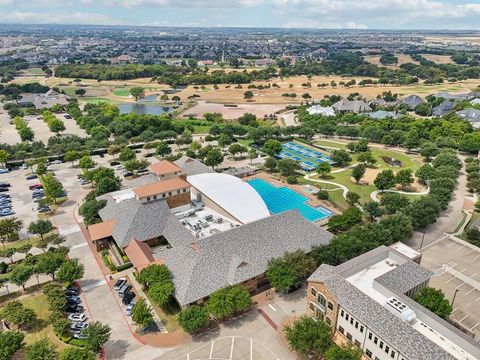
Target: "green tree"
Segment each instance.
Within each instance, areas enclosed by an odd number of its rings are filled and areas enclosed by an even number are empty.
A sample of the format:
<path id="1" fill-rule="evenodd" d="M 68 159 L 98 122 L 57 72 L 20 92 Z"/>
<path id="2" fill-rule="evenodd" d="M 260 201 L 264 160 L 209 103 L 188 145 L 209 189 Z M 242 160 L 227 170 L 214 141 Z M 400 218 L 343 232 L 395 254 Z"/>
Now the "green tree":
<path id="1" fill-rule="evenodd" d="M 30 223 L 28 227 L 28 231 L 33 234 L 38 235 L 43 240 L 45 235 L 49 233 L 49 232 L 53 230 L 53 226 L 50 220 L 46 220 L 40 219 L 38 220 Z"/>
<path id="2" fill-rule="evenodd" d="M 298 284 L 300 280 L 298 275 L 296 271 L 287 263 L 281 258 L 271 259 L 269 262 L 267 271 L 266 276 L 270 283 L 273 288 L 280 292 L 286 292 L 294 286 Z"/>
<path id="3" fill-rule="evenodd" d="M 134 98 L 136 103 L 137 100 L 138 102 L 138 99 L 145 97 L 145 89 L 142 87 L 132 87 L 129 92 Z"/>
<path id="4" fill-rule="evenodd" d="M 23 225 L 22 221 L 17 219 L 16 217 L 11 217 L 13 218 L 1 219 L 0 222 L 0 240 L 5 247 L 5 242 L 18 238 L 18 233 L 22 227 Z"/>
<path id="5" fill-rule="evenodd" d="M 428 161 L 432 158 L 439 154 L 439 150 L 436 144 L 432 142 L 424 142 L 420 147 L 420 154 L 424 157 L 426 161 Z"/>
<path id="6" fill-rule="evenodd" d="M 49 202 L 57 203 L 57 200 L 65 191 L 61 182 L 55 177 L 53 173 L 48 173 L 41 178 L 46 198 L 47 198 Z"/>
<path id="7" fill-rule="evenodd" d="M 169 269 L 164 265 L 152 264 L 142 269 L 137 278 L 139 282 L 147 286 L 153 285 L 154 284 L 160 282 L 170 281 L 171 275 Z"/>
<path id="8" fill-rule="evenodd" d="M 0 317 L 6 322 L 12 324 L 16 326 L 20 329 L 26 330 L 31 328 L 35 324 L 37 320 L 36 313 L 31 309 L 24 306 L 21 302 L 17 300 L 13 300 L 4 305 L 0 312 Z"/>
<path id="9" fill-rule="evenodd" d="M 183 310 L 178 314 L 178 320 L 180 325 L 187 333 L 192 334 L 196 333 L 200 330 L 206 327 L 209 323 L 209 315 L 207 310 L 205 307 L 201 307 L 197 305 L 193 305 Z"/>
<path id="10" fill-rule="evenodd" d="M 40 255 L 35 266 L 37 272 L 46 274 L 52 277 L 53 280 L 55 280 L 55 276 L 57 271 L 60 267 L 66 260 L 66 259 L 63 253 L 51 252 Z"/>
<path id="11" fill-rule="evenodd" d="M 395 185 L 395 176 L 393 172 L 394 171 L 387 169 L 389 170 L 384 170 L 377 175 L 374 181 L 374 185 L 382 192 L 385 190 L 389 189 Z"/>
<path id="12" fill-rule="evenodd" d="M 121 150 L 121 148 L 119 146 L 115 145 L 110 145 L 107 151 L 110 156 L 112 156 L 112 158 L 115 158 L 115 155 L 119 153 Z"/>
<path id="13" fill-rule="evenodd" d="M 124 147 L 121 151 L 119 157 L 120 161 L 125 162 L 136 158 L 136 156 L 135 152 L 131 149 L 127 147 Z"/>
<path id="14" fill-rule="evenodd" d="M 330 230 L 335 231 L 344 231 L 349 229 L 355 225 L 361 223 L 362 219 L 362 212 L 355 206 L 351 206 L 345 211 L 340 215 L 336 215 L 331 218 L 330 219 L 327 225 Z"/>
<path id="15" fill-rule="evenodd" d="M 360 349 L 345 345 L 341 347 L 336 345 L 332 345 L 325 353 L 325 360 L 361 360 L 362 356 L 362 352 Z"/>
<path id="16" fill-rule="evenodd" d="M 164 157 L 171 154 L 171 149 L 168 143 L 164 141 L 159 141 L 156 147 L 156 154 L 162 157 Z"/>
<path id="17" fill-rule="evenodd" d="M 351 205 L 353 205 L 359 202 L 360 198 L 360 195 L 357 193 L 350 191 L 349 191 L 346 196 L 346 198 L 347 202 Z"/>
<path id="18" fill-rule="evenodd" d="M 309 357 L 322 357 L 328 349 L 332 346 L 331 333 L 330 327 L 322 321 L 317 321 L 310 317 L 302 316 L 291 325 L 285 327 L 285 334 L 291 350 L 295 351 L 304 356 Z"/>
<path id="19" fill-rule="evenodd" d="M 170 281 L 165 281 L 161 282 L 155 282 L 149 286 L 148 294 L 151 299 L 156 303 L 163 306 L 170 300 L 173 294 L 174 290 L 174 284 Z"/>
<path id="20" fill-rule="evenodd" d="M 352 171 L 352 176 L 355 180 L 357 184 L 364 175 L 366 171 L 366 166 L 363 164 L 359 164 L 355 166 Z"/>
<path id="21" fill-rule="evenodd" d="M 0 360 L 8 360 L 12 359 L 16 352 L 22 348 L 23 344 L 24 334 L 18 331 L 6 331 L 0 330 Z"/>
<path id="22" fill-rule="evenodd" d="M 438 316 L 442 318 L 446 318 L 452 313 L 453 309 L 449 302 L 445 297 L 445 294 L 441 290 L 429 287 L 424 287 L 415 297 L 415 301 L 434 313 Z"/>
<path id="23" fill-rule="evenodd" d="M 81 153 L 75 150 L 68 150 L 64 155 L 64 161 L 67 161 L 72 163 L 72 166 L 75 166 L 75 161 L 79 160 L 81 157 Z"/>
<path id="24" fill-rule="evenodd" d="M 39 161 L 37 165 L 35 173 L 37 176 L 41 176 L 45 175 L 48 171 L 47 164 L 46 166 L 46 161 Z"/>
<path id="25" fill-rule="evenodd" d="M 300 168 L 298 162 L 292 159 L 281 159 L 277 161 L 277 168 L 281 171 L 282 175 L 286 176 L 290 176 L 295 175 L 296 171 Z"/>
<path id="26" fill-rule="evenodd" d="M 64 122 L 59 119 L 55 118 L 48 122 L 48 126 L 51 132 L 55 133 L 58 136 L 60 132 L 65 130 L 65 127 Z"/>
<path id="27" fill-rule="evenodd" d="M 280 142 L 276 140 L 272 139 L 270 139 L 266 141 L 263 147 L 263 151 L 268 155 L 272 157 L 273 157 L 281 152 L 283 148 L 282 147 Z"/>
<path id="28" fill-rule="evenodd" d="M 96 195 L 98 196 L 111 192 L 119 190 L 121 185 L 121 181 L 116 177 L 103 177 L 105 178 L 100 178 L 97 183 L 96 190 Z"/>
<path id="29" fill-rule="evenodd" d="M 230 318 L 235 312 L 245 310 L 250 304 L 250 298 L 247 290 L 238 284 L 234 286 L 225 288 L 218 290 L 212 294 L 211 294 L 207 304 L 211 314 L 218 319 Z"/>
<path id="30" fill-rule="evenodd" d="M 434 168 L 430 165 L 428 164 L 424 164 L 420 168 L 419 167 L 415 173 L 416 177 L 418 178 L 421 183 L 425 185 L 427 181 L 431 179 L 435 172 Z"/>
<path id="31" fill-rule="evenodd" d="M 270 157 L 268 157 L 264 162 L 264 166 L 271 171 L 273 171 L 277 166 L 277 162 L 274 158 Z"/>
<path id="32" fill-rule="evenodd" d="M 247 148 L 244 146 L 238 143 L 233 143 L 235 144 L 230 145 L 228 149 L 229 153 L 233 155 L 234 159 L 235 158 L 237 154 L 242 154 L 246 152 L 247 152 Z"/>
<path id="33" fill-rule="evenodd" d="M 255 160 L 258 156 L 258 152 L 253 148 L 250 148 L 248 151 L 248 157 L 250 160 L 250 165 L 252 165 L 254 158 Z"/>
<path id="34" fill-rule="evenodd" d="M 79 262 L 78 259 L 70 259 L 61 264 L 59 269 L 57 275 L 58 280 L 64 282 L 68 283 L 72 283 L 77 280 L 82 278 L 84 274 L 84 265 Z"/>
<path id="35" fill-rule="evenodd" d="M 58 354 L 53 345 L 46 339 L 41 339 L 25 347 L 25 360 L 55 360 L 58 358 Z"/>
<path id="36" fill-rule="evenodd" d="M 59 354 L 59 356 L 58 360 L 95 360 L 95 358 L 94 354 L 90 351 L 85 349 L 74 347 L 68 347 Z"/>
<path id="37" fill-rule="evenodd" d="M 209 150 L 206 156 L 205 163 L 207 166 L 211 166 L 213 170 L 214 168 L 222 163 L 224 159 L 224 156 L 221 151 L 217 148 L 212 148 L 214 149 Z"/>
<path id="38" fill-rule="evenodd" d="M 86 201 L 79 207 L 79 213 L 83 218 L 85 225 L 88 226 L 97 222 L 102 221 L 98 215 L 99 210 L 106 206 L 106 200 L 101 200 L 99 201 L 94 198 Z"/>
<path id="39" fill-rule="evenodd" d="M 408 213 L 411 217 L 413 228 L 416 230 L 424 229 L 428 225 L 435 223 L 442 210 L 440 204 L 434 197 L 430 196 L 426 196 L 414 201 L 408 209 Z"/>
<path id="40" fill-rule="evenodd" d="M 132 313 L 132 318 L 134 322 L 143 327 L 147 326 L 148 325 L 153 321 L 153 317 L 152 308 L 149 306 L 144 298 L 141 298 L 134 306 Z"/>
<path id="41" fill-rule="evenodd" d="M 126 161 L 124 164 L 124 166 L 126 170 L 132 172 L 145 169 L 151 164 L 146 160 L 142 160 L 134 159 L 132 160 Z"/>
<path id="42" fill-rule="evenodd" d="M 11 157 L 9 153 L 5 150 L 1 149 L 0 152 L 0 163 L 4 166 L 2 167 L 6 167 L 6 164 L 9 158 Z"/>
<path id="43" fill-rule="evenodd" d="M 398 171 L 395 177 L 395 181 L 399 184 L 400 184 L 402 189 L 403 189 L 407 186 L 413 183 L 414 180 L 412 176 L 412 170 L 407 168 L 408 169 L 402 169 Z"/>
<path id="44" fill-rule="evenodd" d="M 377 218 L 383 215 L 384 211 L 383 210 L 380 206 L 380 204 L 375 201 L 369 201 L 363 205 L 363 209 L 368 216 L 370 220 L 372 222 Z"/>
<path id="45" fill-rule="evenodd" d="M 85 89 L 80 88 L 75 90 L 75 95 L 77 95 L 81 97 L 85 95 L 86 91 Z"/>
<path id="46" fill-rule="evenodd" d="M 70 333 L 70 329 L 71 325 L 70 321 L 65 318 L 61 312 L 53 312 L 51 318 L 50 316 L 52 326 L 56 334 L 59 334 L 63 336 L 67 335 Z"/>
<path id="47" fill-rule="evenodd" d="M 94 160 L 91 159 L 88 155 L 84 155 L 79 161 L 79 167 L 84 170 L 86 170 L 94 168 L 96 164 Z"/>
<path id="48" fill-rule="evenodd" d="M 244 93 L 244 99 L 248 101 L 250 101 L 254 96 L 253 92 L 249 90 L 245 92 Z"/>
<path id="49" fill-rule="evenodd" d="M 388 214 L 393 214 L 406 208 L 410 205 L 410 201 L 409 201 L 408 197 L 402 194 L 396 193 L 390 192 L 392 193 L 385 193 L 382 197 L 380 203 L 385 209 Z"/>
<path id="50" fill-rule="evenodd" d="M 103 345 L 109 340 L 111 334 L 111 330 L 109 326 L 98 322 L 93 322 L 87 328 L 82 331 L 85 336 L 84 342 L 85 344 L 85 348 L 95 353 L 98 353 Z"/>
<path id="51" fill-rule="evenodd" d="M 408 149 L 408 151 L 419 146 L 420 144 L 420 140 L 418 132 L 416 130 L 413 130 L 409 131 L 404 139 L 403 144 L 404 147 Z"/>
<path id="52" fill-rule="evenodd" d="M 342 149 L 337 149 L 339 150 L 334 150 L 332 153 L 332 161 L 336 163 L 339 166 L 345 166 L 349 164 L 352 160 L 350 154 L 346 151 Z"/>
<path id="53" fill-rule="evenodd" d="M 43 291 L 47 299 L 48 303 L 49 309 L 52 313 L 52 318 L 55 319 L 59 317 L 55 315 L 61 312 L 65 309 L 67 305 L 67 301 L 65 297 L 64 291 L 60 285 L 56 283 L 49 283 L 43 287 Z"/>
<path id="54" fill-rule="evenodd" d="M 316 170 L 319 175 L 323 178 L 325 178 L 331 171 L 331 165 L 327 162 L 323 162 L 318 165 Z"/>
<path id="55" fill-rule="evenodd" d="M 30 279 L 33 274 L 33 267 L 29 265 L 21 263 L 22 264 L 15 265 L 12 270 L 10 274 L 10 281 L 14 284 L 22 287 L 25 292 L 25 286 L 26 282 Z"/>
<path id="56" fill-rule="evenodd" d="M 376 158 L 375 157 L 370 151 L 366 151 L 359 154 L 358 153 L 357 159 L 359 162 L 363 162 L 364 164 L 372 166 L 373 165 L 377 162 Z"/>

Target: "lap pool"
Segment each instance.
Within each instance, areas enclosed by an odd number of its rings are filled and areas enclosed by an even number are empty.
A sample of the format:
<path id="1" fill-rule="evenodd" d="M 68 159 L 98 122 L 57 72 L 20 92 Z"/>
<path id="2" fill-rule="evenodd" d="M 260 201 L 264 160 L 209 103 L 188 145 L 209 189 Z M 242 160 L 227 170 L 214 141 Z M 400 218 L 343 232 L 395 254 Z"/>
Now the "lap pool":
<path id="1" fill-rule="evenodd" d="M 257 191 L 264 201 L 267 207 L 272 214 L 276 214 L 295 209 L 299 210 L 299 211 L 303 217 L 312 222 L 324 219 L 333 215 L 331 211 L 322 207 L 313 207 L 305 203 L 310 200 L 297 192 L 287 187 L 277 187 L 262 179 L 253 179 L 246 182 L 250 185 Z"/>

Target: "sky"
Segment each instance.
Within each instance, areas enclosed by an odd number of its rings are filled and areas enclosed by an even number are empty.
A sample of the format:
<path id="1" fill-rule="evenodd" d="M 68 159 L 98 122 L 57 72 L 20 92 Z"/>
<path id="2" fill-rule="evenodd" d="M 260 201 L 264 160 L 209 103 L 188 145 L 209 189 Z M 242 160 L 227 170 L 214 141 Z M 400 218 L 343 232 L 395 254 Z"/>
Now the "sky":
<path id="1" fill-rule="evenodd" d="M 480 30 L 480 0 L 0 0 L 0 23 L 51 24 L 130 25 L 223 27 L 272 27 L 295 28 L 340 29 L 463 29 Z"/>

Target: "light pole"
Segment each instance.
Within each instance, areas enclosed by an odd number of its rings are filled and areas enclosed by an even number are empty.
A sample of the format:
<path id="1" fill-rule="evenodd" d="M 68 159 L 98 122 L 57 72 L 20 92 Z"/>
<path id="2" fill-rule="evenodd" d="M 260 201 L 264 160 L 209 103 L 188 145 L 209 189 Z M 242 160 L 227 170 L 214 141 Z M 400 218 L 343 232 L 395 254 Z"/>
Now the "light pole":
<path id="1" fill-rule="evenodd" d="M 459 291 L 459 289 L 456 289 L 452 300 L 451 304 L 452 308 L 457 294 Z"/>
<path id="2" fill-rule="evenodd" d="M 422 249 L 425 236 L 425 231 L 424 229 L 421 242 L 420 247 L 420 251 Z"/>

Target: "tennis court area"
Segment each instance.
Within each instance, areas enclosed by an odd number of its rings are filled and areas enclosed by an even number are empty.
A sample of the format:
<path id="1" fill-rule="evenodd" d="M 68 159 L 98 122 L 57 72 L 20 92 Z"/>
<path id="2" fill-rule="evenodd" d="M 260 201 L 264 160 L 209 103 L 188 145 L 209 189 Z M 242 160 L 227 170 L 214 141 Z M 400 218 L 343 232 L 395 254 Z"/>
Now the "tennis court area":
<path id="1" fill-rule="evenodd" d="M 281 144 L 283 149 L 277 156 L 279 158 L 292 159 L 299 162 L 301 168 L 306 171 L 311 171 L 316 169 L 320 163 L 326 162 L 333 163 L 331 157 L 321 152 L 307 147 L 302 145 L 295 142 L 289 142 Z"/>
<path id="2" fill-rule="evenodd" d="M 250 185 L 260 194 L 268 209 L 272 214 L 276 214 L 295 209 L 299 210 L 302 216 L 306 219 L 313 222 L 321 220 L 334 215 L 331 211 L 322 207 L 312 207 L 306 203 L 309 199 L 305 197 L 293 190 L 287 187 L 277 187 L 262 179 L 256 178 L 246 182 Z"/>

